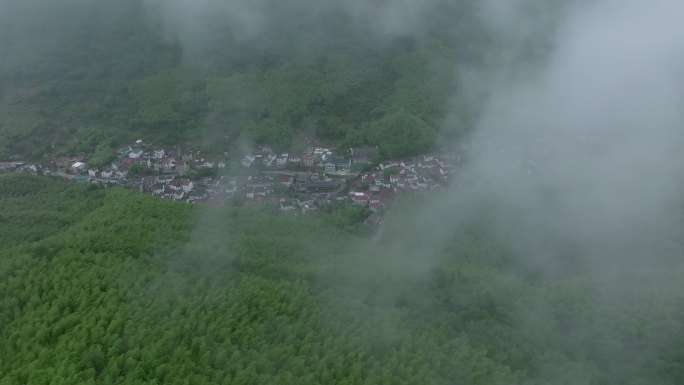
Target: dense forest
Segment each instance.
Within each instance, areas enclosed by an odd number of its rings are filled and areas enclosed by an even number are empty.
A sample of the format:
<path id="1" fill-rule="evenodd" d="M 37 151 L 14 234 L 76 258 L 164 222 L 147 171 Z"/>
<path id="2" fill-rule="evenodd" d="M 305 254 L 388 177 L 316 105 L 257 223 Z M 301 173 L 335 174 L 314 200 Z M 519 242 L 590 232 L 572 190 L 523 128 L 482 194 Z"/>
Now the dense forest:
<path id="1" fill-rule="evenodd" d="M 100 188 L 41 177 L 7 175 L 0 177 L 1 246 L 0 253 L 0 347 L 0 384 L 164 384 L 497 384 L 680 384 L 684 376 L 681 318 L 684 295 L 681 263 L 634 263 L 600 268 L 564 270 L 562 274 L 542 274 L 524 263 L 524 252 L 493 231 L 486 215 L 447 229 L 427 225 L 453 215 L 452 209 L 437 214 L 425 209 L 426 197 L 414 196 L 397 207 L 380 240 L 354 231 L 353 216 L 309 218 L 274 214 L 256 207 L 210 209 L 165 201 L 117 188 Z M 681 252 L 681 239 L 653 252 L 670 257 Z M 565 263 L 561 255 L 547 259 Z"/>
<path id="2" fill-rule="evenodd" d="M 0 385 L 47 384 L 115 384 L 622 385 L 678 385 L 684 383 L 684 221 L 681 116 L 682 6 L 674 1 L 399 0 L 289 1 L 265 0 L 0 0 L 0 161 L 88 153 L 90 166 L 107 165 L 120 145 L 140 138 L 154 145 L 190 144 L 208 154 L 233 157 L 262 143 L 281 151 L 300 152 L 314 143 L 342 149 L 359 145 L 377 146 L 380 158 L 396 159 L 441 149 L 459 149 L 459 163 L 447 188 L 411 193 L 396 188 L 396 199 L 377 227 L 364 224 L 370 208 L 333 204 L 308 213 L 284 213 L 266 204 L 195 205 L 164 200 L 110 185 L 80 184 L 44 175 L 0 174 Z"/>
<path id="3" fill-rule="evenodd" d="M 471 1 L 437 1 L 415 11 L 432 21 L 408 31 L 378 32 L 332 5 L 328 6 L 309 1 L 293 4 L 264 0 L 256 3 L 267 11 L 262 29 L 247 35 L 229 21 L 227 11 L 211 9 L 211 2 L 200 2 L 185 13 L 202 12 L 193 8 L 209 8 L 189 21 L 172 22 L 182 10 L 170 9 L 161 2 L 137 0 L 108 1 L 62 0 L 51 2 L 29 1 L 1 3 L 0 31 L 0 158 L 16 155 L 35 158 L 47 153 L 97 152 L 100 157 L 110 154 L 116 145 L 142 137 L 159 144 L 193 142 L 219 154 L 256 143 L 268 143 L 281 150 L 300 149 L 307 139 L 344 147 L 363 144 L 380 145 L 385 157 L 412 155 L 436 147 L 435 137 L 456 137 L 466 130 L 474 109 L 464 98 L 454 104 L 452 96 L 457 88 L 457 65 L 484 67 L 491 58 L 490 37 L 478 21 Z M 447 129 L 441 124 L 448 108 L 455 122 Z M 403 143 L 386 144 L 388 138 Z"/>

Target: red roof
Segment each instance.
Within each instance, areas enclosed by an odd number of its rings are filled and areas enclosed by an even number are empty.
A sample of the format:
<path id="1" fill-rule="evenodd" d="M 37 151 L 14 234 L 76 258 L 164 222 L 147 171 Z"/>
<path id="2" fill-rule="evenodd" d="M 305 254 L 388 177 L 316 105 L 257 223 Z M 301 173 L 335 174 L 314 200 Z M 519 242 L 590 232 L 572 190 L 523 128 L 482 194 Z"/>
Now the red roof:
<path id="1" fill-rule="evenodd" d="M 131 165 L 134 164 L 135 160 L 131 158 L 125 158 L 122 162 L 122 168 L 123 166 L 124 170 L 128 170 Z"/>

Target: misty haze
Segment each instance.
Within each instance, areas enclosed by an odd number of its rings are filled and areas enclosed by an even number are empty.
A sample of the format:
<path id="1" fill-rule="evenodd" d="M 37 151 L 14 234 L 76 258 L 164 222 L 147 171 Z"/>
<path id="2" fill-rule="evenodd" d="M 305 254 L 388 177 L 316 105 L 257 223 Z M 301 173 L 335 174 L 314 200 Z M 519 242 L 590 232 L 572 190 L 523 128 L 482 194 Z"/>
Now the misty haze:
<path id="1" fill-rule="evenodd" d="M 272 384 L 467 385 L 552 384 L 681 385 L 684 381 L 684 127 L 684 2 L 673 0 L 334 0 L 330 1 L 220 0 L 0 0 L 0 384 Z"/>

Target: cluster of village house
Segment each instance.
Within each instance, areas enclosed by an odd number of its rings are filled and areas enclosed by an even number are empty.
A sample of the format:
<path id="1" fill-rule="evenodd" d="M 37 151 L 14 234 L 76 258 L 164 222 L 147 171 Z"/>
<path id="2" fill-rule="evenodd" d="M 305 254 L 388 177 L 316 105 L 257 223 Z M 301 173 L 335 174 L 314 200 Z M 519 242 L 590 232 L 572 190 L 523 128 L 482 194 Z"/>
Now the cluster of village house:
<path id="1" fill-rule="evenodd" d="M 267 147 L 262 147 L 244 156 L 240 161 L 230 164 L 193 150 L 183 150 L 180 146 L 165 148 L 149 146 L 139 140 L 134 144 L 120 149 L 115 160 L 102 170 L 88 167 L 86 155 L 56 158 L 39 165 L 17 161 L 0 163 L 0 172 L 20 171 L 31 172 L 44 172 L 74 179 L 78 182 L 116 184 L 167 199 L 192 203 L 222 205 L 228 203 L 269 204 L 285 212 L 307 212 L 332 204 L 346 204 L 367 206 L 372 213 L 366 221 L 370 224 L 379 224 L 395 197 L 407 192 L 438 189 L 447 185 L 459 160 L 455 154 L 425 155 L 410 159 L 383 162 L 368 171 L 351 173 L 353 163 L 371 164 L 376 149 L 370 147 L 352 148 L 347 155 L 330 149 L 315 147 L 303 154 L 277 154 Z M 211 177 L 198 177 L 200 169 L 215 169 Z M 133 176 L 134 165 L 138 172 L 149 176 Z M 293 165 L 301 171 L 285 171 Z"/>

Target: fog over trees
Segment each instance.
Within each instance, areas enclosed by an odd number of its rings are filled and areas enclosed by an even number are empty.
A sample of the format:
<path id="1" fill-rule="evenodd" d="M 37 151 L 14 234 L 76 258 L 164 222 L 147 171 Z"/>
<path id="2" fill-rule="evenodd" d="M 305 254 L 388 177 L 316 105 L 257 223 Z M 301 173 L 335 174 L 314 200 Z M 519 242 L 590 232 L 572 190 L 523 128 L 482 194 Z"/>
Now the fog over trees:
<path id="1" fill-rule="evenodd" d="M 442 122 L 457 82 L 456 65 L 483 63 L 491 53 L 488 36 L 476 19 L 477 10 L 470 2 L 380 3 L 357 2 L 189 1 L 166 2 L 131 0 L 117 2 L 62 0 L 45 5 L 42 1 L 4 2 L 0 71 L 3 86 L 0 134 L 5 138 L 1 155 L 39 156 L 47 152 L 64 153 L 87 150 L 105 141 L 113 146 L 140 135 L 159 142 L 195 141 L 220 144 L 222 150 L 240 143 L 268 143 L 286 151 L 293 145 L 292 137 L 299 133 L 342 146 L 361 143 L 378 144 L 368 126 L 388 115 L 404 113 L 424 121 L 433 131 L 448 136 L 458 136 L 461 125 L 447 129 Z M 470 106 L 462 105 L 463 117 L 471 115 Z"/>
<path id="2" fill-rule="evenodd" d="M 475 1 L 422 1 L 125 0 L 114 2 L 90 0 L 0 0 L 0 159 L 16 155 L 29 159 L 84 151 L 108 153 L 137 136 L 161 144 L 189 143 L 235 157 L 244 146 L 267 143 L 284 152 L 302 146 L 302 136 L 336 146 L 377 145 L 382 159 L 402 158 L 434 151 L 457 152 L 463 160 L 449 189 L 404 195 L 392 208 L 378 234 L 363 225 L 364 208 L 333 207 L 314 215 L 286 215 L 266 207 L 203 207 L 164 201 L 116 187 L 81 185 L 42 176 L 0 175 L 0 379 L 0 384 L 210 384 L 681 384 L 684 380 L 684 220 L 682 138 L 683 4 L 675 0 Z"/>

